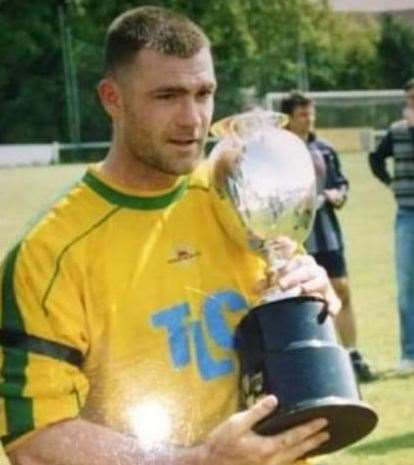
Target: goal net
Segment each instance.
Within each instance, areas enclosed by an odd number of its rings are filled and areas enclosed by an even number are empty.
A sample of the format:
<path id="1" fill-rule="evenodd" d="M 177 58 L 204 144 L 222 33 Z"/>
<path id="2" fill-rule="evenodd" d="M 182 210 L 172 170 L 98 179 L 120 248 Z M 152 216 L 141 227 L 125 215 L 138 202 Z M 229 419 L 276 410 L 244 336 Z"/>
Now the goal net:
<path id="1" fill-rule="evenodd" d="M 377 130 L 381 130 L 389 126 L 391 122 L 395 121 L 401 117 L 402 108 L 404 104 L 404 91 L 400 90 L 353 90 L 351 91 L 337 91 L 307 92 L 306 94 L 314 99 L 317 107 L 317 113 L 318 127 L 327 128 L 348 128 L 369 127 Z M 266 94 L 263 105 L 269 110 L 280 111 L 280 103 L 283 98 L 290 94 L 286 92 L 274 92 Z"/>

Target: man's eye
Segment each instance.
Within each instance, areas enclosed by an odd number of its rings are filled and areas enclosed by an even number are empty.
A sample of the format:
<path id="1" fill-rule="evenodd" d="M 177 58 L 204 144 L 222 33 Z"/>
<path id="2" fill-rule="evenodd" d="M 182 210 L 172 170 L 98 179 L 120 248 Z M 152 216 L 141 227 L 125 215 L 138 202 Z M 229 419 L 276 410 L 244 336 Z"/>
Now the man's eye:
<path id="1" fill-rule="evenodd" d="M 162 100 L 172 100 L 177 95 L 173 94 L 169 93 L 170 94 L 158 94 L 156 97 L 157 99 Z"/>
<path id="2" fill-rule="evenodd" d="M 199 98 L 202 99 L 206 99 L 213 95 L 213 92 L 209 90 L 205 90 L 207 91 L 200 92 L 198 95 Z"/>

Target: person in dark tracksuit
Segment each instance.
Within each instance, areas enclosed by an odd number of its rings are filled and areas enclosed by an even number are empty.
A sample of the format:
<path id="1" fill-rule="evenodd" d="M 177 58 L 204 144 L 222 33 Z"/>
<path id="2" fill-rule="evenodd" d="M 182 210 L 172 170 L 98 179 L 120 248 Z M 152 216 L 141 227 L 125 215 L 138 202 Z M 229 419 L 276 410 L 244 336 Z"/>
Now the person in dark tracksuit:
<path id="1" fill-rule="evenodd" d="M 414 79 L 410 79 L 404 87 L 406 94 L 406 105 L 403 112 L 403 118 L 393 123 L 375 151 L 370 154 L 369 160 L 373 174 L 386 185 L 391 187 L 394 193 L 397 205 L 397 212 L 395 226 L 396 271 L 398 284 L 398 303 L 400 326 L 401 359 L 397 369 L 403 373 L 414 373 Z M 392 177 L 387 169 L 385 160 L 392 156 L 394 160 L 394 170 Z"/>
<path id="2" fill-rule="evenodd" d="M 313 101 L 302 93 L 294 92 L 281 102 L 281 111 L 289 116 L 289 129 L 305 141 L 312 156 L 317 177 L 318 199 L 318 207 L 312 232 L 305 245 L 308 252 L 313 255 L 319 265 L 323 266 L 326 270 L 335 290 L 342 302 L 342 309 L 336 320 L 336 326 L 344 347 L 348 349 L 356 373 L 360 381 L 371 381 L 378 378 L 357 348 L 357 333 L 346 264 L 342 231 L 335 211 L 345 204 L 349 187 L 348 181 L 342 173 L 338 155 L 330 145 L 317 137 L 314 131 L 315 115 L 315 106 Z"/>

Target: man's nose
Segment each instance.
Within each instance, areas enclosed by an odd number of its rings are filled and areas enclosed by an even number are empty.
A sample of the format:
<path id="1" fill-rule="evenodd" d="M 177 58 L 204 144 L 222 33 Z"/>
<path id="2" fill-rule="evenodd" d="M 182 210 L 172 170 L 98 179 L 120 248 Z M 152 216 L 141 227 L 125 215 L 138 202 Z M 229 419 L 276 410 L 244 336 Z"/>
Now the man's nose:
<path id="1" fill-rule="evenodd" d="M 185 127 L 189 127 L 194 128 L 200 126 L 202 122 L 202 117 L 201 110 L 199 106 L 195 100 L 191 98 L 186 98 L 181 104 L 179 108 L 179 112 L 177 120 L 178 125 Z"/>

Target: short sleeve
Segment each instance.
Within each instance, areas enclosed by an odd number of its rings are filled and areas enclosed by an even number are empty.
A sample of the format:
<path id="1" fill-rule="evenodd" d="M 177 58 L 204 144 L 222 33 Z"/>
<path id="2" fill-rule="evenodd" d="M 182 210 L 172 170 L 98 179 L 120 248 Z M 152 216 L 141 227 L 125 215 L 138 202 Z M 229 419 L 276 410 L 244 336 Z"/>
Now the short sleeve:
<path id="1" fill-rule="evenodd" d="M 59 421 L 78 416 L 83 405 L 89 388 L 88 381 L 81 369 L 83 360 L 88 349 L 88 337 L 82 301 L 79 272 L 68 256 L 64 258 L 50 247 L 47 240 L 29 240 L 21 242 L 8 253 L 0 268 L 1 295 L 0 302 L 0 435 L 3 444 L 8 450 L 31 433 Z"/>

